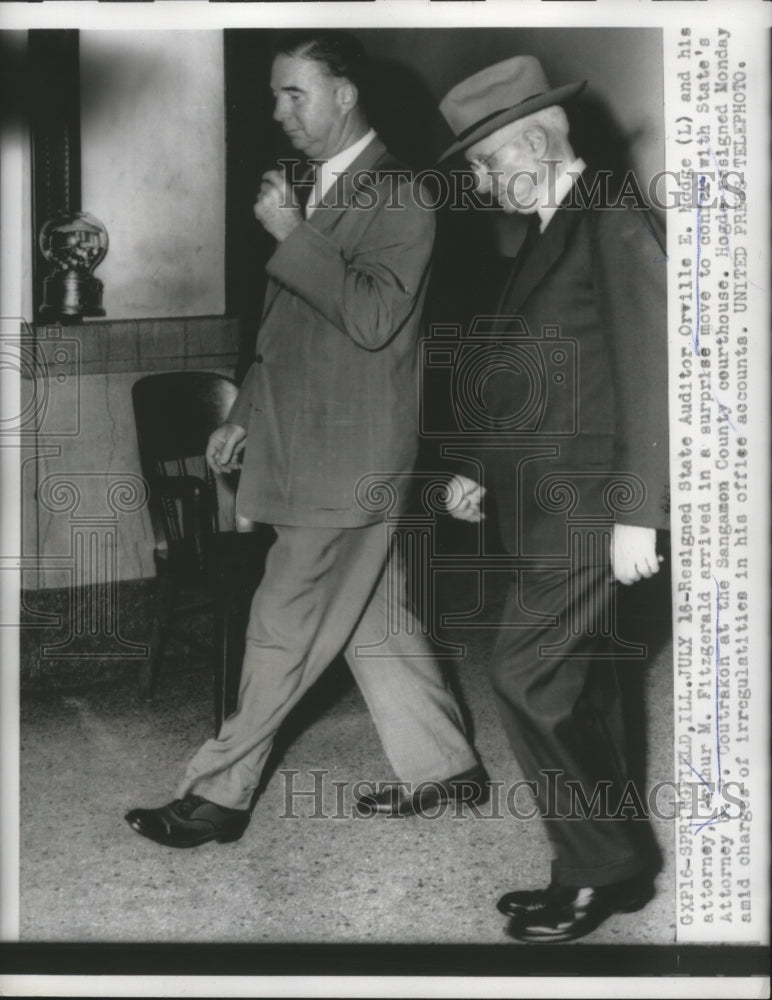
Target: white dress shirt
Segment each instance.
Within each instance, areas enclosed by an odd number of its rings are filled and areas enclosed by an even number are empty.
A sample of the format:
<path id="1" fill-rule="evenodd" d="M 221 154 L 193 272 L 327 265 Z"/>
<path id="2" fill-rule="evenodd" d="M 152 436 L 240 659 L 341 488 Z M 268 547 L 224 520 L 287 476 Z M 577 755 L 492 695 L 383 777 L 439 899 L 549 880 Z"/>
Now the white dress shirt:
<path id="1" fill-rule="evenodd" d="M 317 162 L 314 187 L 307 202 L 305 213 L 306 218 L 310 217 L 316 206 L 335 183 L 339 175 L 344 172 L 364 150 L 376 136 L 375 131 L 371 128 L 368 132 L 352 145 L 325 161 Z"/>
<path id="2" fill-rule="evenodd" d="M 565 172 L 555 181 L 554 185 L 548 185 L 543 197 L 542 202 L 537 209 L 540 220 L 540 233 L 544 232 L 559 206 L 564 200 L 578 177 L 587 166 L 581 158 L 577 158 L 569 164 Z"/>

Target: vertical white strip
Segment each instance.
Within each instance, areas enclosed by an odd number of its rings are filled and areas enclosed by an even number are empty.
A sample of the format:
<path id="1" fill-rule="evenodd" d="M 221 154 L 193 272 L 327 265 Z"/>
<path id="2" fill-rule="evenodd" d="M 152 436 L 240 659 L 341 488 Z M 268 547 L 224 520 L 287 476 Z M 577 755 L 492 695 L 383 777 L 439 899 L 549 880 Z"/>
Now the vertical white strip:
<path id="1" fill-rule="evenodd" d="M 674 22 L 665 32 L 667 166 L 680 191 L 680 204 L 668 211 L 672 519 L 675 682 L 675 770 L 679 787 L 679 814 L 676 820 L 677 939 L 681 942 L 765 942 L 768 934 L 768 590 L 768 437 L 769 274 L 768 227 L 768 34 L 717 13 L 700 21 Z"/>
<path id="2" fill-rule="evenodd" d="M 768 24 L 754 27 L 745 22 L 737 33 L 732 21 L 733 34 L 738 34 L 737 47 L 746 77 L 743 90 L 747 98 L 747 163 L 745 169 L 748 187 L 747 236 L 748 259 L 744 271 L 742 261 L 734 259 L 736 279 L 744 279 L 748 287 L 748 309 L 742 325 L 748 329 L 747 424 L 749 435 L 748 463 L 744 470 L 748 492 L 748 575 L 747 579 L 749 636 L 747 653 L 748 687 L 748 739 L 740 755 L 748 760 L 749 776 L 748 804 L 752 817 L 749 862 L 745 870 L 750 881 L 752 910 L 743 911 L 742 939 L 769 944 L 770 800 L 770 717 L 770 614 L 769 591 L 770 569 L 770 312 L 772 305 L 770 278 L 772 263 L 769 237 L 770 215 L 770 69 L 770 30 Z M 737 385 L 738 404 L 743 386 Z M 746 61 L 741 58 L 746 52 L 750 58 Z"/>
<path id="3" fill-rule="evenodd" d="M 2 751 L 0 755 L 0 940 L 15 940 L 19 935 L 19 694 L 18 599 L 20 575 L 14 561 L 20 552 L 20 488 L 19 439 L 15 431 L 21 408 L 20 379 L 17 350 L 11 342 L 18 341 L 21 327 L 23 287 L 21 237 L 23 220 L 24 164 L 22 127 L 19 122 L 6 120 L 0 133 L 0 211 L 3 217 L 0 232 L 0 485 L 0 623 L 0 724 L 2 735 Z"/>

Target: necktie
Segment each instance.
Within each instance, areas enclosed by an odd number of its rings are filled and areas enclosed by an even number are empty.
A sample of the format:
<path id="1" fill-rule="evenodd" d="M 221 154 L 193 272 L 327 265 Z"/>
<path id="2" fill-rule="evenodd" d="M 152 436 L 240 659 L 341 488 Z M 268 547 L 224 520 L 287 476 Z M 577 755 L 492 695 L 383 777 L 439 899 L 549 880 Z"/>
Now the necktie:
<path id="1" fill-rule="evenodd" d="M 528 216 L 526 232 L 523 242 L 515 258 L 515 266 L 518 272 L 529 255 L 534 245 L 540 234 L 540 230 L 541 220 L 538 211 Z"/>
<path id="2" fill-rule="evenodd" d="M 504 289 L 499 300 L 499 308 L 504 308 L 518 276 L 522 270 L 533 249 L 534 245 L 540 236 L 540 217 L 538 213 L 529 214 L 524 240 L 513 259 L 504 285 Z"/>
<path id="3" fill-rule="evenodd" d="M 315 165 L 309 164 L 306 168 L 301 177 L 294 185 L 294 197 L 304 218 L 307 214 L 307 206 L 315 185 Z"/>

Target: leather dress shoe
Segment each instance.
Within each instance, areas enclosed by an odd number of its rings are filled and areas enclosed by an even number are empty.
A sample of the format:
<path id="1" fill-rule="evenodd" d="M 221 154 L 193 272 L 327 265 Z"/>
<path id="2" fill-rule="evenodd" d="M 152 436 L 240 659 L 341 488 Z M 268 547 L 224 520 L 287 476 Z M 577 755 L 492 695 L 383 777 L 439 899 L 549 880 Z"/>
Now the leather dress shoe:
<path id="1" fill-rule="evenodd" d="M 650 901 L 654 893 L 653 883 L 649 875 L 639 875 L 607 886 L 578 888 L 553 884 L 543 890 L 509 892 L 498 901 L 498 910 L 511 918 L 507 931 L 509 936 L 522 941 L 540 943 L 557 943 L 576 939 L 590 933 L 615 912 L 631 913 L 641 909 Z"/>
<path id="2" fill-rule="evenodd" d="M 399 782 L 384 782 L 380 790 L 359 796 L 354 806 L 360 814 L 369 816 L 376 814 L 394 816 L 437 815 L 439 808 L 451 802 L 478 804 L 485 803 L 490 794 L 488 773 L 479 765 L 444 780 L 428 780 L 417 784 L 412 794 Z"/>
<path id="3" fill-rule="evenodd" d="M 159 808 L 130 810 L 125 817 L 130 826 L 140 834 L 166 846 L 182 848 L 198 846 L 212 840 L 222 843 L 239 840 L 250 821 L 250 812 L 221 806 L 197 795 L 188 795 Z"/>

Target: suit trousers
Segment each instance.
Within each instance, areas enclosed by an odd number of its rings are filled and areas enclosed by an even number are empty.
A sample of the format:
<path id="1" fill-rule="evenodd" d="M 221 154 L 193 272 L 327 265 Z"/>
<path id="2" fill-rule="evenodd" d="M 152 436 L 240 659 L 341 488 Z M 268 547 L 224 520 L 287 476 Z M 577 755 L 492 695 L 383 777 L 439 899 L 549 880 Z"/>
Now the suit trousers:
<path id="1" fill-rule="evenodd" d="M 572 569 L 541 568 L 519 571 L 511 584 L 502 621 L 509 623 L 500 630 L 491 665 L 492 681 L 507 736 L 524 773 L 533 790 L 553 848 L 552 881 L 575 887 L 600 887 L 637 874 L 645 864 L 633 833 L 631 810 L 620 809 L 631 789 L 626 779 L 625 750 L 620 694 L 609 625 L 614 583 L 607 565 L 591 565 Z"/>
<path id="2" fill-rule="evenodd" d="M 342 649 L 368 706 L 392 767 L 400 780 L 415 783 L 431 779 L 442 780 L 475 766 L 478 760 L 465 735 L 460 711 L 409 603 L 405 566 L 393 547 L 393 528 L 382 523 L 356 528 L 276 526 L 277 537 L 268 554 L 265 573 L 251 604 L 237 710 L 224 721 L 217 738 L 208 740 L 191 760 L 176 795 L 198 794 L 221 805 L 248 810 L 277 731 L 287 714 Z"/>

